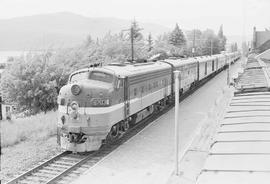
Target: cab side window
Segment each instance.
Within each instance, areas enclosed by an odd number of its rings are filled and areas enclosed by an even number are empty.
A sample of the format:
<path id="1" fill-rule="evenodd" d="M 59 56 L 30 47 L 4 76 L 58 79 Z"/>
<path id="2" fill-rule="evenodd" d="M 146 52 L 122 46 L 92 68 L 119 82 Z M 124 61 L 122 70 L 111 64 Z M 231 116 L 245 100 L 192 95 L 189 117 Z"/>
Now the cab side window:
<path id="1" fill-rule="evenodd" d="M 137 96 L 137 88 L 134 88 L 134 96 Z"/>
<path id="2" fill-rule="evenodd" d="M 124 79 L 119 78 L 118 81 L 119 84 L 118 85 L 119 88 L 122 88 L 124 85 Z"/>

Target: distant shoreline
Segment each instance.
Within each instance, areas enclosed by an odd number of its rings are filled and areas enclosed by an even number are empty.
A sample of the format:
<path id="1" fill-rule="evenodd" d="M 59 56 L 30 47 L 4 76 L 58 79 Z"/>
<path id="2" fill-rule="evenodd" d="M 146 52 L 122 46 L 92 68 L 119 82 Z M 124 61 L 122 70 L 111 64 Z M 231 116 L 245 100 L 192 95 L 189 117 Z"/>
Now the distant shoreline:
<path id="1" fill-rule="evenodd" d="M 15 57 L 24 56 L 30 52 L 36 53 L 40 52 L 39 53 L 43 51 L 41 50 L 12 50 L 14 51 L 10 50 L 0 50 L 0 63 L 6 63 L 9 57 Z"/>
<path id="2" fill-rule="evenodd" d="M 15 51 L 16 50 L 12 51 L 11 50 L 9 51 L 4 51 L 0 50 L 0 63 L 4 63 L 8 61 L 6 60 L 10 57 L 16 57 L 20 56 L 24 54 L 24 51 L 17 51 L 19 50 Z"/>

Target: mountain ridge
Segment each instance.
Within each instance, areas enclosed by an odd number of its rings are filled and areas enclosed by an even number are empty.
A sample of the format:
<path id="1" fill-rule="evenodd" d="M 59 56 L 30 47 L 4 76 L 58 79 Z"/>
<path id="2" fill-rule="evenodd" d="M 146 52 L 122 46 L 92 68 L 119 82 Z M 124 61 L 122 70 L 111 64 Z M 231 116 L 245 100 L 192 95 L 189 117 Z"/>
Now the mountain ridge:
<path id="1" fill-rule="evenodd" d="M 129 27 L 131 22 L 129 20 L 110 17 L 86 17 L 81 15 L 68 12 L 58 12 L 60 13 L 43 14 L 5 19 L 0 19 L 0 28 L 1 26 L 0 35 L 0 50 L 20 50 L 43 49 L 50 47 L 72 47 L 80 43 L 90 34 L 93 39 L 103 37 L 107 32 L 118 33 Z M 139 26 L 143 28 L 143 32 L 146 36 L 150 31 L 153 36 L 169 31 L 169 28 L 158 24 L 139 22 Z"/>
<path id="2" fill-rule="evenodd" d="M 5 19 L 0 19 L 0 50 L 37 50 L 73 47 L 82 43 L 86 38 L 90 34 L 93 39 L 102 38 L 107 32 L 118 33 L 129 28 L 132 21 L 113 17 L 89 17 L 69 12 L 57 12 L 59 13 L 41 14 Z M 139 27 L 143 28 L 142 32 L 145 37 L 150 33 L 154 37 L 163 33 L 171 31 L 171 29 L 165 26 L 148 22 L 138 22 Z M 239 47 L 241 46 L 242 35 L 226 35 L 228 44 L 229 43 L 237 42 Z"/>

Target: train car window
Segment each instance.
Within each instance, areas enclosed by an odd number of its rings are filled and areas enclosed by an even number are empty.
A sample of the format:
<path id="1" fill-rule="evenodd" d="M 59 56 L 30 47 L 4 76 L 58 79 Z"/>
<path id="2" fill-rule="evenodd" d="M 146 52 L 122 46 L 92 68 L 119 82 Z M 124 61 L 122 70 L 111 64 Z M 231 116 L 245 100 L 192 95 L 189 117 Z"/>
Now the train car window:
<path id="1" fill-rule="evenodd" d="M 70 76 L 70 80 L 68 81 L 72 82 L 76 82 L 87 79 L 88 77 L 89 72 L 87 71 L 82 71 L 84 72 L 80 72 L 73 74 L 74 75 Z"/>
<path id="2" fill-rule="evenodd" d="M 205 64 L 205 75 L 207 75 L 207 61 Z"/>
<path id="3" fill-rule="evenodd" d="M 150 82 L 149 86 L 149 90 L 153 89 L 152 88 L 152 84 Z"/>
<path id="4" fill-rule="evenodd" d="M 94 71 L 90 73 L 89 78 L 89 79 L 93 80 L 100 81 L 108 83 L 112 83 L 113 81 L 113 75 L 107 73 L 96 71 Z"/>
<path id="5" fill-rule="evenodd" d="M 118 79 L 117 88 L 122 88 L 124 84 L 124 83 L 123 79 L 120 78 Z"/>
<path id="6" fill-rule="evenodd" d="M 141 89 L 141 93 L 144 93 L 144 86 L 142 86 Z"/>
<path id="7" fill-rule="evenodd" d="M 134 88 L 134 96 L 137 96 L 137 88 Z"/>
<path id="8" fill-rule="evenodd" d="M 158 81 L 154 82 L 154 88 L 157 88 L 158 86 Z"/>

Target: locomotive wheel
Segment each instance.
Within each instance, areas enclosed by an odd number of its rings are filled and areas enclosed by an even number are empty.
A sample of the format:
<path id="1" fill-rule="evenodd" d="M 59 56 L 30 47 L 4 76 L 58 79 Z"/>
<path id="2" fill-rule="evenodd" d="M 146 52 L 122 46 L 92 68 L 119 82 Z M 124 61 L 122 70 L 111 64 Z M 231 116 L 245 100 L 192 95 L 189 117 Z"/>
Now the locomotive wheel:
<path id="1" fill-rule="evenodd" d="M 154 113 L 158 113 L 160 110 L 160 105 L 158 103 L 154 105 Z"/>
<path id="2" fill-rule="evenodd" d="M 129 125 L 134 126 L 132 125 L 136 124 L 137 114 L 135 114 L 131 116 L 131 119 Z"/>
<path id="3" fill-rule="evenodd" d="M 122 128 L 125 133 L 129 128 L 129 122 L 128 121 L 124 121 L 122 124 Z"/>
<path id="4" fill-rule="evenodd" d="M 109 142 L 114 140 L 117 139 L 120 134 L 119 128 L 119 124 L 115 124 L 117 125 L 112 126 L 111 130 L 108 135 L 107 137 L 107 141 Z"/>

